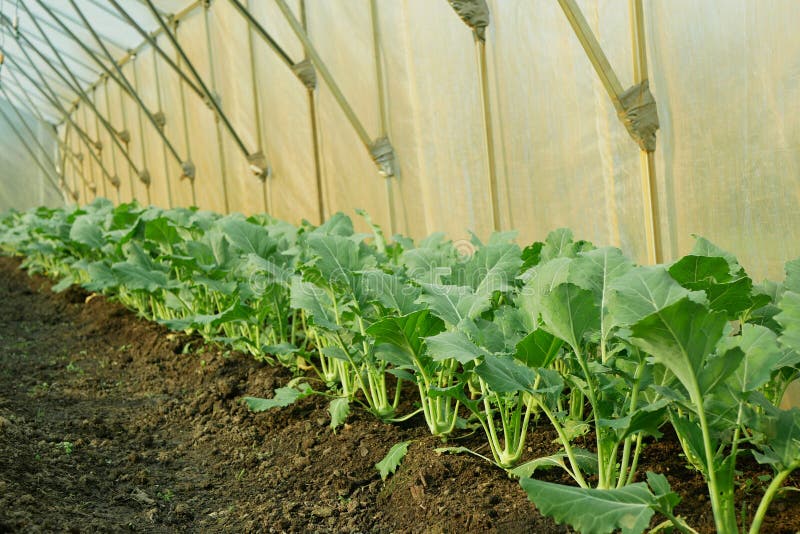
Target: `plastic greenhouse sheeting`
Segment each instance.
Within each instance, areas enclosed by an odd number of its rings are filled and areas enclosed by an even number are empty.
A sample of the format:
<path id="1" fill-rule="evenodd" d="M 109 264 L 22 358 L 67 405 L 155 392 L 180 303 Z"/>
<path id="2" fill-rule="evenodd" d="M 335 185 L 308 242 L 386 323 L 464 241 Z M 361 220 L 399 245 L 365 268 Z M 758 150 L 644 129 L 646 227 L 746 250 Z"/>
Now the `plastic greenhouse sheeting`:
<path id="1" fill-rule="evenodd" d="M 486 30 L 486 102 L 482 101 L 480 56 L 473 33 L 446 0 L 286 0 L 371 140 L 387 136 L 396 154 L 396 175 L 385 179 L 316 68 L 317 86 L 311 93 L 228 0 L 204 2 L 155 1 L 164 13 L 180 13 L 176 34 L 189 59 L 217 99 L 247 150 L 264 154 L 271 173 L 263 180 L 251 173 L 249 160 L 206 103 L 147 45 L 121 67 L 151 112 L 164 112 L 164 133 L 179 155 L 171 154 L 141 109 L 112 81 L 101 82 L 88 93 L 116 130 L 129 131 L 128 153 L 138 168 L 149 171 L 149 187 L 139 179 L 87 105 L 77 105 L 73 120 L 104 145 L 98 156 L 109 174 L 121 179 L 117 191 L 74 130 L 62 121 L 60 131 L 68 146 L 85 153 L 84 177 L 67 165 L 67 181 L 85 203 L 95 196 L 85 185 L 86 179 L 98 183 L 97 193 L 117 201 L 136 199 L 164 206 L 195 205 L 219 211 L 267 212 L 294 222 L 304 218 L 317 222 L 336 211 L 366 208 L 385 229 L 421 237 L 437 230 L 459 239 L 472 230 L 484 237 L 495 227 L 518 230 L 521 243 L 543 238 L 554 227 L 569 226 L 578 237 L 619 246 L 642 262 L 648 258 L 641 152 L 626 130 L 557 0 L 488 0 L 489 24 Z M 655 198 L 664 260 L 689 252 L 696 233 L 735 253 L 754 277 L 782 278 L 783 262 L 800 254 L 800 125 L 800 35 L 794 29 L 798 6 L 794 0 L 705 2 L 687 0 L 652 0 L 643 3 L 649 81 L 660 119 L 655 156 Z M 624 88 L 634 85 L 631 17 L 629 0 L 577 1 Z M 239 0 L 295 64 L 309 56 L 274 0 Z M 111 51 L 119 57 L 142 41 L 141 36 L 90 0 L 75 0 L 96 27 L 119 42 Z M 159 26 L 142 2 L 121 3 L 148 32 Z M 185 72 L 189 70 L 162 31 L 156 41 Z M 58 35 L 59 46 L 92 65 L 80 47 Z M 194 181 L 183 178 L 180 160 L 191 160 L 196 170 Z M 19 28 L 32 34 L 36 31 L 23 13 Z M 43 114 L 60 121 L 58 110 L 43 105 Z M 36 2 L 29 2 L 36 16 L 46 17 Z M 493 213 L 491 170 L 497 185 Z M 68 6 L 42 0 L 66 13 Z M 83 30 L 78 34 L 90 44 L 91 36 Z M 487 142 L 487 115 L 492 136 Z"/>

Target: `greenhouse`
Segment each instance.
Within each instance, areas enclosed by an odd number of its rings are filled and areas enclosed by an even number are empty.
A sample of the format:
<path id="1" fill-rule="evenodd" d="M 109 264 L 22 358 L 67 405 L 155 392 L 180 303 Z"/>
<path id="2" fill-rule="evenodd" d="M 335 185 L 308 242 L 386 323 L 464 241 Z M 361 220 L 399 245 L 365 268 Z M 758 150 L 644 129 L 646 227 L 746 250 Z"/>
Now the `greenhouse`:
<path id="1" fill-rule="evenodd" d="M 800 4 L 790 0 L 0 0 L 0 532 L 575 532 L 792 533 L 800 531 L 800 55 Z"/>

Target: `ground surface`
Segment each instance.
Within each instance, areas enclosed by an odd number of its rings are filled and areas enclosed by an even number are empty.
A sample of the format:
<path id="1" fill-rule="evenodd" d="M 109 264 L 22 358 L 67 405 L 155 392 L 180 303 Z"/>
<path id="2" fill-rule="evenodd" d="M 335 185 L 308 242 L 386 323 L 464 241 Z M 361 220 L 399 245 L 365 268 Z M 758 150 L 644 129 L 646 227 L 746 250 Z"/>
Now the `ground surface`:
<path id="1" fill-rule="evenodd" d="M 538 514 L 518 485 L 498 469 L 472 456 L 438 455 L 432 450 L 442 444 L 430 436 L 419 417 L 401 425 L 386 425 L 355 409 L 346 426 L 335 434 L 329 429 L 325 401 L 314 396 L 284 410 L 251 415 L 239 402 L 243 395 L 268 396 L 292 377 L 288 373 L 198 342 L 137 318 L 114 303 L 74 288 L 56 296 L 46 281 L 17 270 L 18 261 L 0 257 L 0 531 L 25 532 L 51 531 L 86 532 L 129 530 L 147 532 L 525 532 L 544 533 L 568 531 Z M 677 511 L 705 533 L 713 530 L 703 481 L 687 468 L 675 441 L 668 438 L 647 448 L 642 468 L 665 473 L 685 499 Z M 763 532 L 795 532 L 800 530 L 800 499 L 797 492 L 789 492 L 773 506 Z M 413 439 L 404 463 L 395 476 L 383 483 L 374 466 L 394 443 Z M 545 428 L 532 433 L 530 456 L 554 452 L 553 433 Z M 757 464 L 745 462 L 742 478 L 756 481 L 747 496 L 750 503 L 760 496 Z M 480 448 L 480 435 L 462 439 L 456 444 Z"/>

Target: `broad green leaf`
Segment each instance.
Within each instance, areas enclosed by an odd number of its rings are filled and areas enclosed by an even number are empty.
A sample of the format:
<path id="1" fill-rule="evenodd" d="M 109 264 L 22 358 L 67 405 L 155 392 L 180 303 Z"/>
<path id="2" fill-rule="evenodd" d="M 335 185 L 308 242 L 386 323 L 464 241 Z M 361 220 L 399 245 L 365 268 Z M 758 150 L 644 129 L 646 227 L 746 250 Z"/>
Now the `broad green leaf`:
<path id="1" fill-rule="evenodd" d="M 362 284 L 364 291 L 368 298 L 376 300 L 388 310 L 404 315 L 420 309 L 421 305 L 416 302 L 421 292 L 419 288 L 408 283 L 398 277 L 373 268 L 361 274 Z"/>
<path id="2" fill-rule="evenodd" d="M 783 328 L 783 332 L 779 339 L 781 344 L 797 352 L 800 352 L 800 294 L 792 291 L 786 291 L 780 299 L 779 305 L 781 312 L 773 317 Z"/>
<path id="3" fill-rule="evenodd" d="M 511 469 L 510 473 L 520 478 L 531 478 L 537 470 L 549 469 L 555 467 L 559 467 L 563 469 L 571 468 L 567 454 L 563 450 L 555 454 L 530 461 Z M 598 460 L 596 453 L 573 446 L 572 453 L 580 469 L 584 473 L 596 473 Z"/>
<path id="4" fill-rule="evenodd" d="M 161 271 L 147 269 L 139 265 L 133 264 L 129 262 L 120 262 L 112 265 L 111 269 L 120 284 L 131 290 L 141 290 L 149 292 L 154 292 L 160 289 L 165 289 L 174 285 L 169 282 L 165 273 Z"/>
<path id="5" fill-rule="evenodd" d="M 498 393 L 533 392 L 533 386 L 537 375 L 534 370 L 526 366 L 509 356 L 498 356 L 488 355 L 481 364 L 476 367 L 475 372 L 484 380 L 491 390 Z"/>
<path id="6" fill-rule="evenodd" d="M 567 228 L 561 228 L 552 231 L 548 234 L 540 253 L 542 261 L 548 261 L 560 257 L 574 257 L 576 245 L 573 240 L 573 234 L 571 230 Z"/>
<path id="7" fill-rule="evenodd" d="M 428 306 L 434 314 L 453 326 L 458 325 L 464 318 L 475 318 L 491 306 L 490 295 L 477 295 L 471 288 L 463 286 L 423 284 L 424 292 L 418 300 Z"/>
<path id="8" fill-rule="evenodd" d="M 604 247 L 581 253 L 575 261 L 575 265 L 571 270 L 571 281 L 584 288 L 583 284 L 575 282 L 577 272 L 585 272 L 584 277 L 600 302 L 603 315 L 603 324 L 602 329 L 603 337 L 607 336 L 612 326 L 612 321 L 608 318 L 611 292 L 611 285 L 613 281 L 632 270 L 634 265 L 617 247 Z M 592 269 L 582 268 L 585 263 L 592 265 Z"/>
<path id="9" fill-rule="evenodd" d="M 337 212 L 328 218 L 325 222 L 315 229 L 314 229 L 312 233 L 318 235 L 330 235 L 349 236 L 353 235 L 354 231 L 352 220 L 346 215 L 341 212 Z"/>
<path id="10" fill-rule="evenodd" d="M 247 321 L 250 317 L 250 311 L 246 308 L 237 303 L 216 314 L 196 314 L 183 318 L 175 319 L 159 320 L 158 322 L 173 330 L 185 330 L 189 328 L 198 328 L 206 326 L 216 327 L 222 324 L 237 321 Z"/>
<path id="11" fill-rule="evenodd" d="M 775 410 L 776 414 L 769 416 L 762 416 L 759 421 L 759 429 L 765 436 L 765 444 L 761 446 L 761 453 L 754 453 L 758 462 L 772 464 L 779 470 L 785 469 L 792 465 L 800 464 L 800 409 L 793 408 L 789 410 Z"/>
<path id="12" fill-rule="evenodd" d="M 302 383 L 296 388 L 289 386 L 275 389 L 273 398 L 269 399 L 250 397 L 244 397 L 243 400 L 252 411 L 256 412 L 260 412 L 275 408 L 288 406 L 303 398 L 315 393 L 308 384 Z"/>
<path id="13" fill-rule="evenodd" d="M 477 346 L 471 341 L 462 332 L 443 332 L 434 336 L 426 338 L 428 351 L 434 360 L 439 361 L 450 359 L 454 359 L 463 364 L 474 360 L 480 357 L 488 354 L 485 350 Z"/>
<path id="14" fill-rule="evenodd" d="M 51 289 L 53 292 L 58 293 L 62 292 L 66 290 L 73 285 L 75 281 L 73 276 L 70 274 L 61 279 L 58 283 L 52 286 Z"/>
<path id="15" fill-rule="evenodd" d="M 338 427 L 344 423 L 350 413 L 350 407 L 349 400 L 345 397 L 339 397 L 331 401 L 328 408 L 328 411 L 331 417 L 330 428 L 335 432 Z"/>
<path id="16" fill-rule="evenodd" d="M 697 393 L 698 377 L 708 355 L 712 353 L 726 323 L 725 314 L 710 311 L 706 307 L 687 298 L 683 298 L 675 303 L 663 308 L 639 321 L 631 326 L 631 341 L 653 357 L 656 363 L 663 365 L 674 374 L 692 396 Z"/>
<path id="17" fill-rule="evenodd" d="M 107 289 L 118 286 L 119 282 L 110 265 L 103 261 L 98 261 L 88 265 L 87 270 L 89 277 L 89 281 L 83 284 L 83 287 L 90 291 L 101 292 Z"/>
<path id="18" fill-rule="evenodd" d="M 690 292 L 679 284 L 672 278 L 664 267 L 660 266 L 641 266 L 633 269 L 611 282 L 611 293 L 609 297 L 609 308 L 613 321 L 618 325 L 630 325 L 688 296 Z"/>
<path id="19" fill-rule="evenodd" d="M 799 258 L 786 262 L 785 269 L 786 277 L 784 283 L 784 287 L 789 291 L 800 293 L 800 258 Z"/>
<path id="20" fill-rule="evenodd" d="M 598 534 L 608 534 L 619 528 L 625 534 L 637 534 L 643 532 L 648 526 L 658 501 L 643 482 L 635 483 L 619 489 L 608 489 L 604 490 L 574 487 L 523 478 L 520 482 L 528 497 L 543 514 L 554 518 L 557 523 L 567 523 L 580 532 Z"/>
<path id="21" fill-rule="evenodd" d="M 494 244 L 479 248 L 475 254 L 466 265 L 465 275 L 467 279 L 465 285 L 469 285 L 477 295 L 490 295 L 496 291 L 506 292 L 510 290 L 522 263 L 520 248 L 514 244 Z"/>
<path id="22" fill-rule="evenodd" d="M 537 329 L 529 334 L 519 342 L 516 346 L 515 358 L 519 360 L 530 367 L 545 367 L 549 366 L 558 354 L 563 344 L 563 340 L 554 336 L 545 330 Z"/>
<path id="23" fill-rule="evenodd" d="M 671 514 L 675 506 L 680 503 L 681 499 L 679 495 L 671 490 L 668 480 L 663 474 L 647 471 L 646 475 L 648 484 L 655 497 L 659 503 L 659 510 L 667 512 Z"/>
<path id="24" fill-rule="evenodd" d="M 264 227 L 252 223 L 240 218 L 240 216 L 227 216 L 219 221 L 217 226 L 225 235 L 232 245 L 243 254 L 253 253 L 264 258 L 269 258 L 274 252 L 276 248 L 276 243 L 269 235 Z"/>
<path id="25" fill-rule="evenodd" d="M 354 279 L 354 272 L 374 266 L 376 260 L 371 256 L 362 257 L 360 244 L 352 239 L 347 237 L 331 235 L 310 235 L 307 240 L 310 249 L 317 259 L 315 265 L 330 286 L 334 286 L 342 284 L 352 287 Z"/>
<path id="26" fill-rule="evenodd" d="M 401 463 L 407 452 L 410 441 L 405 441 L 393 445 L 385 457 L 379 462 L 374 465 L 380 473 L 382 480 L 386 480 L 389 475 L 394 473 Z"/>
<path id="27" fill-rule="evenodd" d="M 105 243 L 102 230 L 98 225 L 98 221 L 90 216 L 81 216 L 76 219 L 71 228 L 69 234 L 70 239 L 76 242 L 84 245 L 91 249 L 100 250 Z"/>
<path id="28" fill-rule="evenodd" d="M 378 321 L 367 328 L 367 334 L 375 339 L 377 352 L 379 357 L 387 351 L 395 355 L 400 354 L 399 361 L 408 366 L 413 366 L 413 360 L 421 358 L 425 339 L 440 333 L 445 329 L 442 320 L 430 314 L 428 310 L 421 310 L 399 317 L 387 317 Z"/>
<path id="29" fill-rule="evenodd" d="M 600 322 L 600 312 L 592 292 L 569 283 L 559 285 L 542 298 L 542 306 L 541 313 L 545 328 L 553 334 L 566 342 L 575 350 L 579 350 L 588 334 L 599 330 Z"/>
<path id="30" fill-rule="evenodd" d="M 160 217 L 146 222 L 144 235 L 145 239 L 150 240 L 166 248 L 170 248 L 175 245 L 181 242 L 182 238 L 175 227 L 169 219 L 165 217 Z"/>
<path id="31" fill-rule="evenodd" d="M 324 290 L 311 283 L 302 281 L 301 277 L 297 276 L 292 279 L 290 293 L 290 301 L 293 308 L 303 310 L 307 316 L 311 317 L 316 325 L 333 330 L 339 329 L 336 316 L 333 307 L 333 302 L 329 294 Z"/>
<path id="32" fill-rule="evenodd" d="M 747 392 L 757 389 L 769 381 L 772 373 L 785 356 L 785 352 L 779 347 L 777 335 L 768 328 L 757 325 L 743 324 L 741 334 L 738 336 L 725 338 L 720 341 L 718 351 L 721 353 L 736 347 L 740 348 L 744 353 L 744 361 L 736 369 L 734 375 L 736 391 Z"/>
<path id="33" fill-rule="evenodd" d="M 753 285 L 751 279 L 743 274 L 741 270 L 734 275 L 730 270 L 730 263 L 723 257 L 717 256 L 689 255 L 674 263 L 669 269 L 670 275 L 683 286 L 691 290 L 701 290 L 706 292 L 710 309 L 727 312 L 729 318 L 733 319 L 753 305 L 752 292 Z"/>

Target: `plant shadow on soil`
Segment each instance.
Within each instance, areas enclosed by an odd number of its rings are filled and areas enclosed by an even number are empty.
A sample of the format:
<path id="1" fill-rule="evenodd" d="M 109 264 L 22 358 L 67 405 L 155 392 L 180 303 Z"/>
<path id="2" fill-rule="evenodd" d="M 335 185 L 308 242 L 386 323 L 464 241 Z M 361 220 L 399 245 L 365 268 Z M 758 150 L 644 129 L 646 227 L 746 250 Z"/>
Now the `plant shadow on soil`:
<path id="1" fill-rule="evenodd" d="M 354 409 L 346 425 L 335 433 L 330 430 L 326 400 L 313 395 L 288 408 L 252 415 L 239 400 L 246 395 L 267 397 L 292 378 L 289 372 L 202 342 L 138 318 L 118 304 L 75 287 L 55 295 L 48 280 L 19 271 L 19 260 L 0 257 L 0 532 L 193 531 L 224 532 L 570 532 L 537 512 L 517 483 L 499 469 L 473 456 L 436 454 L 441 441 L 430 436 L 420 416 L 400 425 L 382 424 L 361 409 Z M 703 479 L 687 468 L 673 435 L 646 448 L 640 470 L 663 472 L 684 499 L 677 511 L 702 532 L 714 532 Z M 800 530 L 800 496 L 788 491 L 772 505 L 762 532 L 795 532 Z M 374 466 L 394 443 L 413 440 L 402 466 L 384 483 Z M 752 480 L 751 487 L 739 491 L 751 514 L 763 490 L 757 477 L 768 472 L 747 457 L 742 457 L 742 480 Z M 554 433 L 545 424 L 530 433 L 529 458 L 555 453 Z M 480 450 L 484 439 L 476 433 L 451 443 Z M 544 480 L 567 482 L 559 472 L 543 473 Z"/>

